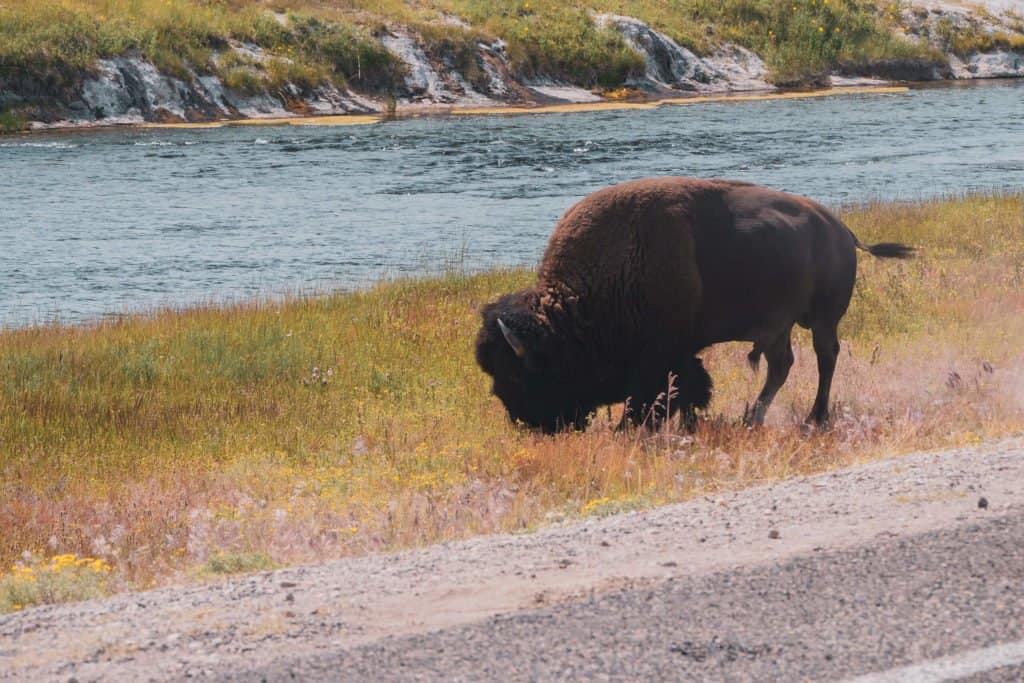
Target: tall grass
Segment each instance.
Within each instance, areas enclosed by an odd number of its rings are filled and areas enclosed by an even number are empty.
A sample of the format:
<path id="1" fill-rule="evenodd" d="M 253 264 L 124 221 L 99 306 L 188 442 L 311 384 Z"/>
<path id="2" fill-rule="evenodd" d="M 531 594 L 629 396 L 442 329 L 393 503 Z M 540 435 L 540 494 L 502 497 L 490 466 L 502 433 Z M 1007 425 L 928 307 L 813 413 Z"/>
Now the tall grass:
<path id="1" fill-rule="evenodd" d="M 315 560 L 532 526 L 551 519 L 680 500 L 704 491 L 827 469 L 859 460 L 918 449 L 969 443 L 1023 429 L 1024 414 L 1024 196 L 970 196 L 935 202 L 869 205 L 844 212 L 849 224 L 865 242 L 895 238 L 921 247 L 918 259 L 896 263 L 862 256 L 854 300 L 841 328 L 842 350 L 835 386 L 835 428 L 808 435 L 800 428 L 816 385 L 814 356 L 807 334 L 797 334 L 793 374 L 770 412 L 764 430 L 743 429 L 739 419 L 761 383 L 745 366 L 745 345 L 720 345 L 703 354 L 717 387 L 713 404 L 695 433 L 615 434 L 610 430 L 619 408 L 600 413 L 587 432 L 543 438 L 512 427 L 472 358 L 479 306 L 501 293 L 530 285 L 531 272 L 505 271 L 392 282 L 361 292 L 138 316 L 82 326 L 46 325 L 0 333 L 0 567 L 7 567 L 27 551 L 38 558 L 63 553 L 102 559 L 114 568 L 108 586 L 145 586 L 188 575 L 224 556 L 256 557 L 279 563 Z"/>

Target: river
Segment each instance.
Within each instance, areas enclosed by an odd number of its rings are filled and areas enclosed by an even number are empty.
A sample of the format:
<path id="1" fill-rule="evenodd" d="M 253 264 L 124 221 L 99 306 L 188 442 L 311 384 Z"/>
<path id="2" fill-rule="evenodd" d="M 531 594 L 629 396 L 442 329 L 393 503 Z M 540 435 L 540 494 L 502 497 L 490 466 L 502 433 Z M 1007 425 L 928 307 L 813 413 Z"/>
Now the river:
<path id="1" fill-rule="evenodd" d="M 533 115 L 420 118 L 366 126 L 318 127 L 230 127 L 214 129 L 125 129 L 35 134 L 0 139 L 0 326 L 13 327 L 47 321 L 77 322 L 157 307 L 364 286 L 392 276 L 436 272 L 452 261 L 468 269 L 536 263 L 556 218 L 585 193 L 615 182 L 651 175 L 685 175 L 742 179 L 809 196 L 833 206 L 875 199 L 917 199 L 975 190 L 1024 188 L 1024 82 L 999 82 L 969 87 L 920 88 L 893 94 L 861 94 L 809 99 L 729 102 L 622 111 Z"/>

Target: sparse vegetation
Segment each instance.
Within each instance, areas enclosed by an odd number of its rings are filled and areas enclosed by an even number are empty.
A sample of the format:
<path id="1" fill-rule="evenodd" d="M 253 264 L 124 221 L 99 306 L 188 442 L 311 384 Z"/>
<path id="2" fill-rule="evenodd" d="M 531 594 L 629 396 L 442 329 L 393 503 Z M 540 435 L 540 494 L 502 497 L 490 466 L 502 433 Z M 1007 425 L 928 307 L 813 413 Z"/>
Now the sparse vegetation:
<path id="1" fill-rule="evenodd" d="M 1004 31 L 987 31 L 972 23 L 958 26 L 948 18 L 943 18 L 937 22 L 934 31 L 936 36 L 948 51 L 960 57 L 965 57 L 978 52 L 989 52 L 998 49 L 1024 51 L 1024 35 L 1016 34 L 1010 34 Z"/>
<path id="2" fill-rule="evenodd" d="M 753 50 L 765 59 L 772 80 L 779 85 L 792 85 L 820 81 L 823 75 L 841 63 L 849 67 L 885 59 L 930 59 L 934 57 L 927 48 L 894 35 L 891 29 L 893 19 L 880 11 L 874 0 L 679 0 L 667 3 L 652 3 L 641 0 L 613 0 L 597 4 L 609 11 L 639 17 L 699 54 L 711 52 L 723 42 L 735 43 Z"/>
<path id="3" fill-rule="evenodd" d="M 507 40 L 509 58 L 514 71 L 525 77 L 561 78 L 580 85 L 612 87 L 621 85 L 627 77 L 644 72 L 644 60 L 615 32 L 598 28 L 590 15 L 591 7 L 552 0 L 532 0 L 524 2 L 509 2 L 505 0 L 442 0 L 438 5 L 490 33 Z"/>
<path id="4" fill-rule="evenodd" d="M 525 270 L 395 281 L 368 291 L 137 316 L 82 326 L 41 326 L 0 332 L 0 567 L 11 567 L 28 553 L 61 552 L 101 559 L 113 568 L 109 585 L 149 586 L 202 569 L 226 572 L 364 553 L 535 525 L 566 515 L 603 514 L 919 449 L 968 444 L 1024 429 L 1024 195 L 967 197 L 933 202 L 868 205 L 843 212 L 862 241 L 899 240 L 922 248 L 917 260 L 895 263 L 863 257 L 852 306 L 841 327 L 842 351 L 835 387 L 834 429 L 807 434 L 800 425 L 814 392 L 816 369 L 807 334 L 796 335 L 796 364 L 763 429 L 746 430 L 739 420 L 761 381 L 746 368 L 746 345 L 718 345 L 703 355 L 717 386 L 713 405 L 693 436 L 679 432 L 614 434 L 617 409 L 599 412 L 588 431 L 545 438 L 512 427 L 472 357 L 479 307 L 497 294 L 526 286 L 534 276 Z M 9 571 L 0 586 L 15 580 Z"/>
<path id="5" fill-rule="evenodd" d="M 419 23 L 412 27 L 419 36 L 428 55 L 433 59 L 446 64 L 460 75 L 478 90 L 485 91 L 488 84 L 488 77 L 477 61 L 477 47 L 479 43 L 492 41 L 491 36 L 457 25 L 430 23 Z"/>

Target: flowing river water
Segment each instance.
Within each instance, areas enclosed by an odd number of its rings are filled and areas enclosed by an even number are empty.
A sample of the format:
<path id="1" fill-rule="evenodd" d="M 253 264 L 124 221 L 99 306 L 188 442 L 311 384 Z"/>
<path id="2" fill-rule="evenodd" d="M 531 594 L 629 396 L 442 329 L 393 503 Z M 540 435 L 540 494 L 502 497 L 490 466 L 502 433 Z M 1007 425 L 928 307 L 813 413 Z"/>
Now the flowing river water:
<path id="1" fill-rule="evenodd" d="M 0 139 L 0 326 L 11 327 L 52 320 L 74 322 L 156 307 L 365 286 L 393 276 L 436 272 L 452 262 L 472 271 L 496 265 L 531 265 L 537 262 L 556 219 L 576 200 L 598 187 L 648 175 L 685 175 L 742 179 L 809 196 L 833 206 L 879 199 L 917 199 L 975 190 L 1020 190 L 1024 185 L 1024 82 L 998 82 L 979 86 L 914 89 L 899 93 L 667 106 L 652 109 L 533 115 L 420 118 L 365 126 L 309 127 L 269 126 L 208 129 L 130 129 L 34 134 Z"/>

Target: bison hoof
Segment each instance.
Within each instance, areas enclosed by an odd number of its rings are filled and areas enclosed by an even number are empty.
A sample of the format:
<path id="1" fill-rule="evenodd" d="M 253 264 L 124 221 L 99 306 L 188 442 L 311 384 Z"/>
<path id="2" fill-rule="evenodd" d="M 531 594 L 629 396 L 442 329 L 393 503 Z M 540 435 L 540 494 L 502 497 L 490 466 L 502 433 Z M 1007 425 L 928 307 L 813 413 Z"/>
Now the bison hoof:
<path id="1" fill-rule="evenodd" d="M 827 416 L 823 418 L 817 418 L 812 415 L 807 418 L 801 426 L 801 431 L 805 434 L 818 433 L 828 431 L 831 429 L 831 422 Z"/>
<path id="2" fill-rule="evenodd" d="M 758 409 L 756 402 L 753 406 L 747 405 L 744 410 L 743 419 L 743 424 L 746 428 L 751 429 L 763 426 L 764 418 L 764 411 Z"/>

